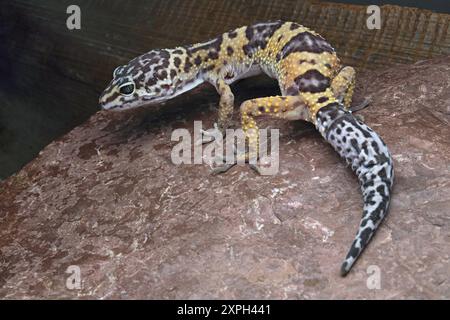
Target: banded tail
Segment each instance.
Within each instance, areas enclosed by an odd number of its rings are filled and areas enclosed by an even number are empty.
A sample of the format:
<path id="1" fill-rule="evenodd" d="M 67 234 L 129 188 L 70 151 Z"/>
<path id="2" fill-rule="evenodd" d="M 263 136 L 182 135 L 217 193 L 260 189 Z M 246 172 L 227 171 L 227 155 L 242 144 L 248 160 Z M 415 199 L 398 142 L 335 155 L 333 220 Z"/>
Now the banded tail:
<path id="1" fill-rule="evenodd" d="M 371 128 L 359 121 L 349 112 L 345 110 L 341 104 L 332 103 L 318 110 L 316 126 L 322 135 L 351 167 L 358 177 L 361 187 L 364 202 L 363 213 L 357 234 L 341 267 L 341 275 L 345 276 L 366 246 L 375 232 L 388 211 L 394 176 L 392 158 L 386 145 L 380 137 Z"/>

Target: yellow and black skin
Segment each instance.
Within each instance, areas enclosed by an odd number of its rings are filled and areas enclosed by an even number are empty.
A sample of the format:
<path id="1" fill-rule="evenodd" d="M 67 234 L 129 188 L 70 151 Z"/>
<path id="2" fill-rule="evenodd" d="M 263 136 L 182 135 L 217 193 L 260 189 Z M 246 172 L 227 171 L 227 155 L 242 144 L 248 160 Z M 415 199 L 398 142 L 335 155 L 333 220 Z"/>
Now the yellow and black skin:
<path id="1" fill-rule="evenodd" d="M 341 275 L 346 275 L 369 241 L 388 210 L 394 178 L 392 158 L 386 145 L 375 132 L 349 112 L 355 83 L 355 69 L 342 66 L 333 47 L 317 33 L 295 22 L 274 21 L 237 28 L 206 42 L 169 49 L 153 50 L 133 59 L 126 65 L 120 66 L 114 70 L 113 79 L 100 97 L 100 106 L 106 110 L 121 110 L 163 102 L 206 82 L 214 86 L 220 96 L 217 130 L 223 133 L 230 123 L 234 106 L 234 97 L 229 85 L 236 80 L 264 73 L 278 81 L 281 95 L 247 100 L 240 105 L 242 128 L 250 145 L 258 145 L 259 136 L 256 118 L 263 115 L 290 120 L 304 120 L 312 122 L 323 136 L 347 162 L 356 173 L 360 182 L 364 200 L 364 210 L 358 232 L 341 268 Z M 257 157 L 257 147 L 254 154 L 245 154 L 246 160 Z M 227 171 L 229 165 L 217 171 Z"/>

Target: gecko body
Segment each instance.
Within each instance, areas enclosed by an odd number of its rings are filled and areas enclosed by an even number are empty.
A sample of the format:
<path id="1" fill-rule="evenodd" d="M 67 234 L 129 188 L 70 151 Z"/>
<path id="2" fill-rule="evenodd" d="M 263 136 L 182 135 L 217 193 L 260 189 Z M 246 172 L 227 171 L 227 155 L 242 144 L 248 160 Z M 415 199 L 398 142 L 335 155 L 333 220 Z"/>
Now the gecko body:
<path id="1" fill-rule="evenodd" d="M 388 210 L 393 182 L 393 162 L 386 145 L 374 131 L 353 116 L 348 110 L 351 103 L 355 81 L 354 68 L 342 66 L 333 47 L 317 33 L 294 22 L 273 21 L 234 29 L 206 42 L 169 49 L 152 50 L 117 68 L 113 74 L 113 79 L 101 96 L 99 102 L 104 110 L 123 110 L 150 104 L 157 104 L 175 97 L 205 82 L 212 84 L 220 95 L 217 129 L 223 134 L 230 123 L 234 106 L 234 96 L 229 85 L 237 80 L 263 73 L 278 81 L 281 95 L 248 100 L 242 103 L 240 108 L 242 128 L 249 143 L 258 144 L 259 139 L 256 120 L 261 115 L 290 120 L 304 120 L 312 122 L 323 136 L 347 162 L 356 173 L 360 182 L 364 203 L 363 215 L 357 234 L 341 268 L 342 276 L 348 272 L 369 241 Z M 257 155 L 245 154 L 246 160 Z"/>

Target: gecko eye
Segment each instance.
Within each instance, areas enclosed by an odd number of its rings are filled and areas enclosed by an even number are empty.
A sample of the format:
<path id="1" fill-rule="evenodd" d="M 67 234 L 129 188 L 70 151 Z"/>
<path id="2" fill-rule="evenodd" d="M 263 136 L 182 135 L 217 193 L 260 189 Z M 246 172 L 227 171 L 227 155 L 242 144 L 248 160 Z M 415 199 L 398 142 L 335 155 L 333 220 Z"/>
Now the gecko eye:
<path id="1" fill-rule="evenodd" d="M 122 95 L 128 96 L 134 93 L 135 87 L 134 83 L 130 82 L 127 82 L 119 87 L 119 90 Z"/>

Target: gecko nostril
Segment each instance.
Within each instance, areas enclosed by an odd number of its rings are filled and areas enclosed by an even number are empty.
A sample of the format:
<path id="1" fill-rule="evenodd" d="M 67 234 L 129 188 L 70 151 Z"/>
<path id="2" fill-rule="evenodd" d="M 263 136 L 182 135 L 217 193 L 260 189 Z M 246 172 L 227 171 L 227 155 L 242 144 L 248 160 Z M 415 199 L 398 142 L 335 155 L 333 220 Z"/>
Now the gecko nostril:
<path id="1" fill-rule="evenodd" d="M 103 103 L 101 97 L 98 102 L 99 109 L 102 110 L 104 109 Z"/>
<path id="2" fill-rule="evenodd" d="M 106 110 L 105 106 L 104 101 L 101 100 L 103 99 L 100 99 L 98 105 L 100 110 Z"/>

